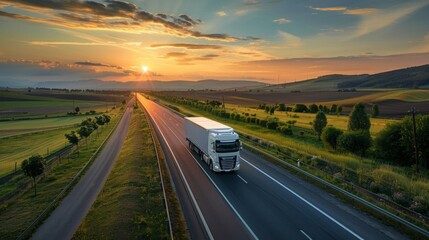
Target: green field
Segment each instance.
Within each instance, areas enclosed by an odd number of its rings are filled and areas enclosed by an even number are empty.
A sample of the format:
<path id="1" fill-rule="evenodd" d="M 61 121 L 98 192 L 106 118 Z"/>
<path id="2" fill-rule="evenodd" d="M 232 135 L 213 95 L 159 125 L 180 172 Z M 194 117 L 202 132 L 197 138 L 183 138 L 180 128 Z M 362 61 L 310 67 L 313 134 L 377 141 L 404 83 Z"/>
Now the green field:
<path id="1" fill-rule="evenodd" d="M 15 135 L 46 130 L 48 130 L 70 126 L 77 124 L 89 117 L 95 117 L 91 115 L 76 115 L 78 116 L 55 117 L 38 119 L 24 120 L 4 121 L 0 122 L 0 138 L 6 136 Z"/>
<path id="2" fill-rule="evenodd" d="M 168 230 L 166 210 L 164 206 L 162 189 L 160 184 L 160 180 L 154 146 L 151 138 L 149 129 L 144 115 L 140 109 L 136 109 L 133 113 L 131 122 L 126 139 L 120 153 L 104 186 L 90 210 L 74 236 L 74 239 L 95 239 L 99 238 L 110 239 L 166 239 L 169 237 Z"/>
<path id="3" fill-rule="evenodd" d="M 0 146 L 0 177 L 8 174 L 14 172 L 15 162 L 16 162 L 19 169 L 22 161 L 33 155 L 38 154 L 45 156 L 48 152 L 51 153 L 62 148 L 68 143 L 64 135 L 72 130 L 76 130 L 76 127 L 65 127 L 67 128 L 56 129 L 47 131 L 31 133 L 2 138 L 1 139 L 2 144 Z"/>
<path id="4" fill-rule="evenodd" d="M 16 239 L 19 234 L 39 215 L 64 188 L 94 153 L 118 121 L 120 114 L 112 114 L 112 118 L 110 124 L 101 128 L 101 132 L 99 137 L 92 137 L 88 140 L 88 144 L 83 146 L 80 150 L 79 154 L 75 153 L 67 160 L 61 161 L 61 164 L 54 169 L 50 174 L 41 179 L 37 185 L 38 194 L 35 197 L 33 191 L 28 191 L 18 198 L 15 199 L 11 202 L 7 202 L 0 206 L 0 221 L 3 225 L 0 229 L 0 239 Z M 15 183 L 14 187 L 19 188 L 19 183 Z"/>
<path id="5" fill-rule="evenodd" d="M 256 118 L 264 119 L 268 117 L 277 117 L 281 121 L 285 122 L 290 121 L 296 121 L 295 126 L 307 129 L 312 131 L 312 125 L 310 124 L 314 119 L 316 114 L 310 113 L 303 113 L 283 112 L 275 111 L 274 115 L 270 115 L 263 110 L 262 109 L 258 109 L 246 107 L 242 107 L 235 105 L 226 104 L 226 110 L 229 112 L 239 113 L 239 114 L 243 115 L 243 113 L 256 114 Z M 347 130 L 348 116 L 340 115 L 342 116 L 332 115 L 326 115 L 328 124 L 343 130 Z M 371 126 L 370 133 L 374 136 L 381 130 L 389 123 L 397 122 L 396 120 L 392 120 L 376 118 L 371 118 Z"/>

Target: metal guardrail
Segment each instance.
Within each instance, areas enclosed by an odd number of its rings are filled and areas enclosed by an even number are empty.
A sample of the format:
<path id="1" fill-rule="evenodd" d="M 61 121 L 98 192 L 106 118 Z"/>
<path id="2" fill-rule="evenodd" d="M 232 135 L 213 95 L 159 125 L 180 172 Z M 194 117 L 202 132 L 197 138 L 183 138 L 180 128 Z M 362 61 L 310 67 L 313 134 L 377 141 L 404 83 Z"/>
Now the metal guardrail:
<path id="1" fill-rule="evenodd" d="M 353 194 L 341 188 L 318 177 L 296 166 L 284 161 L 281 159 L 267 152 L 254 147 L 246 143 L 245 145 L 263 154 L 267 155 L 278 162 L 287 166 L 326 186 L 345 195 L 366 206 L 378 212 L 388 218 L 395 221 L 403 224 L 413 230 L 419 233 L 428 238 L 429 238 L 429 231 L 388 211 L 376 205 Z M 184 117 L 186 115 L 173 109 L 166 105 L 158 102 L 157 103 L 169 109 L 173 112 L 180 116 Z M 298 161 L 299 159 L 289 156 L 282 154 L 286 157 L 295 161 Z M 247 135 L 237 131 L 235 131 L 241 135 Z M 289 150 L 294 151 L 293 148 Z M 259 145 L 259 143 L 253 142 Z M 264 146 L 260 145 L 262 147 L 266 147 Z M 247 140 L 251 141 L 250 139 Z"/>
<path id="2" fill-rule="evenodd" d="M 80 176 L 86 169 L 88 166 L 92 161 L 98 154 L 100 150 L 104 147 L 105 143 L 109 140 L 112 134 L 116 129 L 125 114 L 126 108 L 124 112 L 116 124 L 112 129 L 109 134 L 102 143 L 97 149 L 91 157 L 85 164 L 81 169 L 70 181 L 66 186 L 54 199 L 32 222 L 17 238 L 17 240 L 20 240 L 27 236 L 30 232 L 43 218 L 55 205 L 63 196 Z"/>
<path id="3" fill-rule="evenodd" d="M 149 127 L 151 136 L 155 151 L 159 173 L 161 181 L 161 186 L 163 191 L 164 203 L 166 208 L 166 212 L 168 221 L 170 238 L 172 240 L 174 240 L 171 218 L 170 217 L 170 212 L 167 199 L 165 190 L 164 181 L 162 174 L 162 170 L 160 166 L 160 160 L 158 150 L 156 145 L 158 141 L 155 141 L 155 139 L 154 135 L 155 131 L 153 127 L 153 125 L 150 119 L 147 111 L 141 103 L 137 100 L 139 105 L 143 110 L 145 112 L 145 116 L 147 120 Z"/>

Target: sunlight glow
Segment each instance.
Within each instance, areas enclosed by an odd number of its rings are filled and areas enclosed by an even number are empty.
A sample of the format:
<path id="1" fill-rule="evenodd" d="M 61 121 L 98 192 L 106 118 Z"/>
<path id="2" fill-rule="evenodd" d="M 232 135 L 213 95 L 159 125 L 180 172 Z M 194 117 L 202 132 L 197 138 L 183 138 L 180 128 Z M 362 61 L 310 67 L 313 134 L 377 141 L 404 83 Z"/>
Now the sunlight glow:
<path id="1" fill-rule="evenodd" d="M 147 66 L 143 66 L 141 67 L 143 72 L 144 73 L 145 73 L 149 71 L 149 68 Z"/>

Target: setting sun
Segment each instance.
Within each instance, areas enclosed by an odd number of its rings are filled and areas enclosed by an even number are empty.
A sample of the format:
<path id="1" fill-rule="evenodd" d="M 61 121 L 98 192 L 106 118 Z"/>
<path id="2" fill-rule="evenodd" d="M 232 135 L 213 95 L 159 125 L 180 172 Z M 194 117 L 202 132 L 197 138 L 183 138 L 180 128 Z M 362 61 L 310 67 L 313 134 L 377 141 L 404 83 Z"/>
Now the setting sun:
<path id="1" fill-rule="evenodd" d="M 148 72 L 149 68 L 146 66 L 142 66 L 142 70 L 144 73 Z"/>

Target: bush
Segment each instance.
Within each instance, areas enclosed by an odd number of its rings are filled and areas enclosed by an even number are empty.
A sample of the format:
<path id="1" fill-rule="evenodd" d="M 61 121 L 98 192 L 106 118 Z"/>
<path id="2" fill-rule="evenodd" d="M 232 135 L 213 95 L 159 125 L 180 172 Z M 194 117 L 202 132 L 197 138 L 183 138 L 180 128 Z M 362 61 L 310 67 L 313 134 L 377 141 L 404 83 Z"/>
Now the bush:
<path id="1" fill-rule="evenodd" d="M 321 137 L 324 144 L 327 148 L 332 148 L 330 149 L 336 150 L 339 136 L 344 133 L 343 132 L 343 131 L 334 127 L 330 126 L 327 126 L 323 131 Z"/>
<path id="2" fill-rule="evenodd" d="M 287 126 L 280 126 L 278 129 L 282 134 L 287 135 L 291 135 L 289 136 L 293 135 L 293 132 L 291 126 L 285 125 Z"/>
<path id="3" fill-rule="evenodd" d="M 402 135 L 401 133 L 402 129 L 402 123 L 394 123 L 388 125 L 382 130 L 378 134 L 374 142 L 375 147 L 377 156 L 387 161 L 395 164 L 402 165 L 410 166 L 414 162 L 411 156 L 412 152 L 408 152 L 406 148 L 403 144 L 405 142 L 401 141 Z"/>
<path id="4" fill-rule="evenodd" d="M 279 124 L 279 122 L 275 119 L 269 119 L 266 124 L 266 127 L 269 129 L 276 130 Z"/>
<path id="5" fill-rule="evenodd" d="M 296 104 L 292 110 L 294 112 L 309 112 L 309 111 L 306 105 L 302 104 Z"/>
<path id="6" fill-rule="evenodd" d="M 352 153 L 361 155 L 365 155 L 366 151 L 371 147 L 371 137 L 368 131 L 349 131 L 340 135 L 338 139 L 338 147 Z"/>

